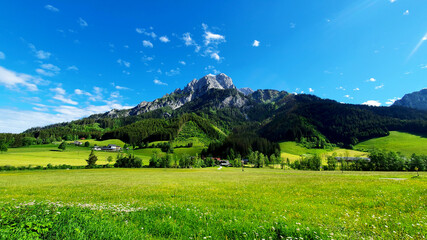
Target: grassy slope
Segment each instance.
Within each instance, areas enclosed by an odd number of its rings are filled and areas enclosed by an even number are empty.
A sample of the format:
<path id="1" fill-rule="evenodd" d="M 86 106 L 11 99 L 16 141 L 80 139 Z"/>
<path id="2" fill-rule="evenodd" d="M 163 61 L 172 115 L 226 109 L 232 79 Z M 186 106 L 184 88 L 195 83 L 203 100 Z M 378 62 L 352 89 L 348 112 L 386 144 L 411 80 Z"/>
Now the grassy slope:
<path id="1" fill-rule="evenodd" d="M 382 149 L 390 151 L 400 152 L 405 155 L 409 156 L 413 153 L 427 155 L 427 138 L 422 137 L 402 132 L 391 131 L 389 136 L 367 140 L 356 145 L 356 149 L 362 149 L 366 150 L 373 149 Z"/>
<path id="2" fill-rule="evenodd" d="M 13 206 L 26 201 L 47 201 L 79 204 L 92 204 L 93 207 L 108 210 L 81 210 L 77 207 L 52 209 L 51 212 L 58 215 L 59 223 L 52 224 L 57 233 L 67 234 L 69 239 L 83 237 L 75 235 L 83 233 L 93 239 L 105 238 L 115 232 L 122 236 L 133 233 L 140 234 L 139 238 L 201 239 L 210 235 L 214 239 L 262 239 L 277 238 L 279 233 L 285 238 L 291 236 L 307 239 L 364 239 L 421 239 L 427 228 L 426 216 L 427 212 L 427 174 L 422 171 L 420 178 L 411 178 L 414 173 L 376 172 L 306 172 L 263 169 L 246 169 L 242 173 L 240 169 L 224 168 L 220 171 L 215 168 L 209 169 L 119 169 L 24 171 L 0 172 L 0 210 L 3 203 L 11 202 L 10 211 L 21 211 Z M 120 211 L 132 207 L 143 207 L 143 210 L 128 213 Z M 26 222 L 38 211 L 27 212 L 23 208 L 21 215 L 28 214 Z M 383 178 L 402 178 L 407 179 L 402 181 L 389 180 Z M 117 209 L 121 214 L 113 214 L 108 208 Z M 45 215 L 43 207 L 36 207 L 41 209 L 40 214 Z M 108 231 L 113 228 L 114 232 Z"/>
<path id="3" fill-rule="evenodd" d="M 316 154 L 320 155 L 325 163 L 326 158 L 334 153 L 340 156 L 361 157 L 367 156 L 367 153 L 358 151 L 338 148 L 334 148 L 333 150 L 321 149 L 309 149 L 302 146 L 292 141 L 287 142 L 283 142 L 279 143 L 281 150 L 281 157 L 285 159 L 288 158 L 292 162 L 299 159 L 301 155 L 312 155 Z"/>
<path id="4" fill-rule="evenodd" d="M 93 145 L 102 146 L 106 146 L 110 144 L 113 144 L 122 147 L 126 144 L 124 142 L 118 139 L 111 139 L 102 141 L 98 141 L 93 139 L 90 139 L 86 140 L 78 140 L 84 144 L 87 140 L 90 144 L 90 146 L 95 146 Z M 66 141 L 69 143 L 73 143 L 75 141 Z"/>

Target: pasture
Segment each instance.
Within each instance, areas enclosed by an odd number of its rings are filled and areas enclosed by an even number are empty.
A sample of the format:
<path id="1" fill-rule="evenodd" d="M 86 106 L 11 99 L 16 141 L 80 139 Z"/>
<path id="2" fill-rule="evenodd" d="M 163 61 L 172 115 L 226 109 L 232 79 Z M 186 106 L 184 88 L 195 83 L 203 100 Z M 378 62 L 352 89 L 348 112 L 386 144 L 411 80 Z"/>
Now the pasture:
<path id="1" fill-rule="evenodd" d="M 394 131 L 390 131 L 390 135 L 385 137 L 371 139 L 360 143 L 355 146 L 356 149 L 370 150 L 374 149 L 391 151 L 400 152 L 408 157 L 414 153 L 418 155 L 427 155 L 427 138 L 407 133 Z"/>
<path id="2" fill-rule="evenodd" d="M 49 164 L 54 165 L 60 165 L 83 166 L 87 165 L 86 160 L 91 151 L 92 148 L 80 146 L 74 146 L 74 144 L 68 144 L 66 150 L 62 151 L 57 148 L 59 144 L 35 145 L 18 148 L 9 148 L 8 151 L 0 154 L 0 166 L 32 166 L 45 166 Z M 154 151 L 158 153 L 159 157 L 165 155 L 160 148 L 143 148 L 145 149 L 140 149 L 124 151 L 124 153 L 130 153 L 142 159 L 144 165 L 147 165 Z M 113 164 L 117 156 L 117 152 L 94 151 L 98 158 L 97 165 L 105 165 L 109 156 L 113 157 Z M 175 153 L 179 155 L 187 154 L 192 155 L 199 153 L 203 150 L 203 145 L 197 144 L 190 148 L 179 148 L 175 149 Z M 115 144 L 123 147 L 124 143 L 120 143 L 120 140 L 110 140 L 102 141 L 88 140 L 93 147 L 95 145 L 102 146 L 110 144 Z"/>
<path id="3" fill-rule="evenodd" d="M 30 165 L 35 166 L 45 166 L 49 163 L 53 165 L 61 165 L 65 164 L 75 166 L 83 166 L 87 164 L 85 160 L 88 156 L 91 150 L 90 148 L 80 147 L 68 145 L 66 151 L 60 151 L 58 148 L 58 144 L 48 144 L 46 145 L 34 145 L 26 147 L 16 148 L 9 148 L 8 151 L 0 154 L 0 166 L 10 165 L 11 166 L 26 166 Z M 97 164 L 107 164 L 106 158 L 111 155 L 115 160 L 116 153 L 101 152 L 97 152 L 98 160 Z"/>
<path id="4" fill-rule="evenodd" d="M 368 153 L 354 150 L 344 149 L 336 147 L 332 149 L 312 149 L 306 148 L 302 146 L 296 142 L 292 141 L 287 141 L 279 143 L 281 150 L 281 158 L 290 160 L 290 162 L 295 162 L 293 161 L 298 160 L 304 155 L 317 155 L 321 156 L 323 164 L 326 164 L 326 158 L 334 154 L 334 152 L 337 156 L 360 157 L 367 157 Z"/>
<path id="5" fill-rule="evenodd" d="M 26 147 L 16 148 L 9 148 L 8 151 L 0 154 L 0 166 L 7 166 L 5 165 L 14 166 L 45 166 L 49 164 L 56 166 L 64 164 L 74 166 L 83 166 L 87 165 L 86 160 L 91 152 L 91 148 L 71 145 L 67 145 L 66 151 L 62 151 L 58 149 L 58 144 L 49 144 L 47 145 L 34 145 Z M 142 159 L 143 164 L 147 164 L 154 151 L 158 152 L 159 156 L 163 156 L 164 155 L 159 148 L 147 148 L 145 149 L 141 149 L 125 151 L 130 153 Z M 95 151 L 96 156 L 98 156 L 97 165 L 104 165 L 108 163 L 107 158 L 112 155 L 114 164 L 114 162 L 118 153 L 116 152 Z"/>
<path id="6" fill-rule="evenodd" d="M 424 239 L 427 231 L 427 174 L 422 172 L 419 177 L 414 177 L 415 173 L 403 172 L 326 172 L 288 171 L 268 169 L 245 169 L 244 173 L 240 169 L 226 168 L 209 168 L 205 169 L 96 169 L 74 170 L 44 170 L 0 172 L 0 238 L 23 238 L 27 236 L 63 239 L 158 239 L 167 238 L 190 239 L 278 239 L 283 238 L 304 239 Z"/>

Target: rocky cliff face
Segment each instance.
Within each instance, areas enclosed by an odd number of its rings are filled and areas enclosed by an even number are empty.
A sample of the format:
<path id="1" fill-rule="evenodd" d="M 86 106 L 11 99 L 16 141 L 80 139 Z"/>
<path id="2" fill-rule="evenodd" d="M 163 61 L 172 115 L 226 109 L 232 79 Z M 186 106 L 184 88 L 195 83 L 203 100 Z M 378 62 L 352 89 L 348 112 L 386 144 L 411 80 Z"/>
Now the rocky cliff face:
<path id="1" fill-rule="evenodd" d="M 110 117 L 119 117 L 137 115 L 152 111 L 164 107 L 169 107 L 174 110 L 179 108 L 185 104 L 205 94 L 209 89 L 236 89 L 235 85 L 233 84 L 232 79 L 222 72 L 221 74 L 215 75 L 210 74 L 205 76 L 198 80 L 195 79 L 188 83 L 183 90 L 177 88 L 172 94 L 168 94 L 163 97 L 150 102 L 143 101 L 134 108 L 127 110 L 112 110 L 103 115 Z M 244 100 L 238 97 L 231 97 L 222 103 L 224 106 L 229 105 L 243 106 L 245 102 Z"/>
<path id="2" fill-rule="evenodd" d="M 245 87 L 246 88 L 241 88 L 237 90 L 245 95 L 249 95 L 253 93 L 254 92 L 251 88 Z"/>
<path id="3" fill-rule="evenodd" d="M 415 92 L 408 94 L 407 94 L 401 99 L 397 101 L 392 105 L 396 106 L 401 106 L 422 110 L 426 110 L 427 112 L 427 90 L 426 88 L 419 91 Z"/>

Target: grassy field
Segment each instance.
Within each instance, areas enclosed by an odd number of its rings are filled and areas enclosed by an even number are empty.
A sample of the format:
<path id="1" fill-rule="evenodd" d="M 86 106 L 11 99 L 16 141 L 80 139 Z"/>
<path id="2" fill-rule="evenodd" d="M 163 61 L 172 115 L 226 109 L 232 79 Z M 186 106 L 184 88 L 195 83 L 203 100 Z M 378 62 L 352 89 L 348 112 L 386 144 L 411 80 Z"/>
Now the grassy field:
<path id="1" fill-rule="evenodd" d="M 15 148 L 9 148 L 7 152 L 0 154 L 0 166 L 10 165 L 13 166 L 26 166 L 30 165 L 35 166 L 45 166 L 49 163 L 53 165 L 60 165 L 64 164 L 76 166 L 83 166 L 87 164 L 85 160 L 88 156 L 91 150 L 90 148 L 80 147 L 68 145 L 66 151 L 60 151 L 57 144 L 50 144 L 48 145 L 35 145 L 27 147 Z M 107 164 L 106 160 L 108 156 L 113 156 L 115 160 L 116 153 L 104 152 L 96 152 L 98 159 L 97 164 Z"/>
<path id="2" fill-rule="evenodd" d="M 294 239 L 384 239 L 423 239 L 427 231 L 427 174 L 423 172 L 420 177 L 414 178 L 414 173 L 400 172 L 307 172 L 264 169 L 247 169 L 243 172 L 239 169 L 226 168 L 220 169 L 210 168 L 206 169 L 104 169 L 82 170 L 44 170 L 0 172 L 0 238 L 22 238 L 26 236 L 62 239 L 159 239 L 167 238 L 184 239 L 277 239 L 290 237 Z"/>
<path id="3" fill-rule="evenodd" d="M 414 135 L 402 132 L 391 131 L 389 136 L 367 140 L 356 145 L 355 148 L 360 149 L 368 150 L 373 149 L 381 149 L 389 151 L 401 152 L 403 154 L 409 156 L 415 153 L 421 155 L 427 155 L 427 138 Z"/>
<path id="4" fill-rule="evenodd" d="M 30 165 L 35 166 L 46 166 L 47 164 L 58 165 L 62 165 L 83 166 L 87 164 L 85 160 L 87 159 L 91 151 L 90 147 L 74 146 L 70 140 L 65 151 L 60 151 L 58 148 L 59 143 L 44 145 L 35 145 L 27 147 L 15 148 L 9 148 L 8 151 L 0 154 L 0 166 L 4 166 L 8 165 L 13 166 L 26 166 Z M 192 156 L 201 152 L 205 146 L 197 139 L 190 139 L 187 141 L 175 142 L 174 145 L 183 145 L 193 141 L 193 147 L 189 148 L 179 148 L 175 149 L 175 153 L 179 155 L 187 154 Z M 149 161 L 154 151 L 158 153 L 159 156 L 164 156 L 165 153 L 161 152 L 161 148 L 147 148 L 143 149 L 139 149 L 126 151 L 123 152 L 133 154 L 142 159 L 144 165 L 148 165 Z M 101 141 L 91 140 L 82 140 L 82 142 L 89 141 L 92 148 L 95 145 L 102 146 L 110 144 L 114 144 L 123 147 L 125 143 L 120 140 L 116 139 Z M 108 164 L 106 160 L 108 156 L 112 156 L 115 161 L 117 153 L 113 152 L 96 151 L 95 153 L 98 157 L 98 165 Z M 164 143 L 162 142 L 156 142 L 151 144 Z"/>
<path id="5" fill-rule="evenodd" d="M 283 142 L 279 143 L 281 150 L 281 158 L 285 159 L 289 158 L 290 162 L 300 159 L 302 155 L 314 155 L 316 154 L 321 156 L 324 164 L 326 164 L 326 160 L 327 156 L 331 156 L 335 153 L 339 156 L 360 157 L 364 157 L 368 155 L 366 152 L 337 148 L 331 150 L 325 149 L 309 149 L 302 146 L 292 141 Z"/>

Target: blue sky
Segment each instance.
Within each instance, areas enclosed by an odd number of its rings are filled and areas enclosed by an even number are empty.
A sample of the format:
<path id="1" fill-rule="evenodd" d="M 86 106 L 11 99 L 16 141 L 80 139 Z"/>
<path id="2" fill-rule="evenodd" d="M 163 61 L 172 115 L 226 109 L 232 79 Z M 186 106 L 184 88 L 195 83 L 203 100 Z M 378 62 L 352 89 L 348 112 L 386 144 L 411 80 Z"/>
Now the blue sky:
<path id="1" fill-rule="evenodd" d="M 232 1 L 22 1 L 0 1 L 0 127 L 0 132 L 20 132 L 28 128 L 76 119 L 111 109 L 132 107 L 143 101 L 151 101 L 184 86 L 194 78 L 200 78 L 207 74 L 223 72 L 230 76 L 237 87 L 249 87 L 253 89 L 275 89 L 298 93 L 307 93 L 347 103 L 387 106 L 405 94 L 427 88 L 427 2 L 423 0 L 367 0 Z"/>

